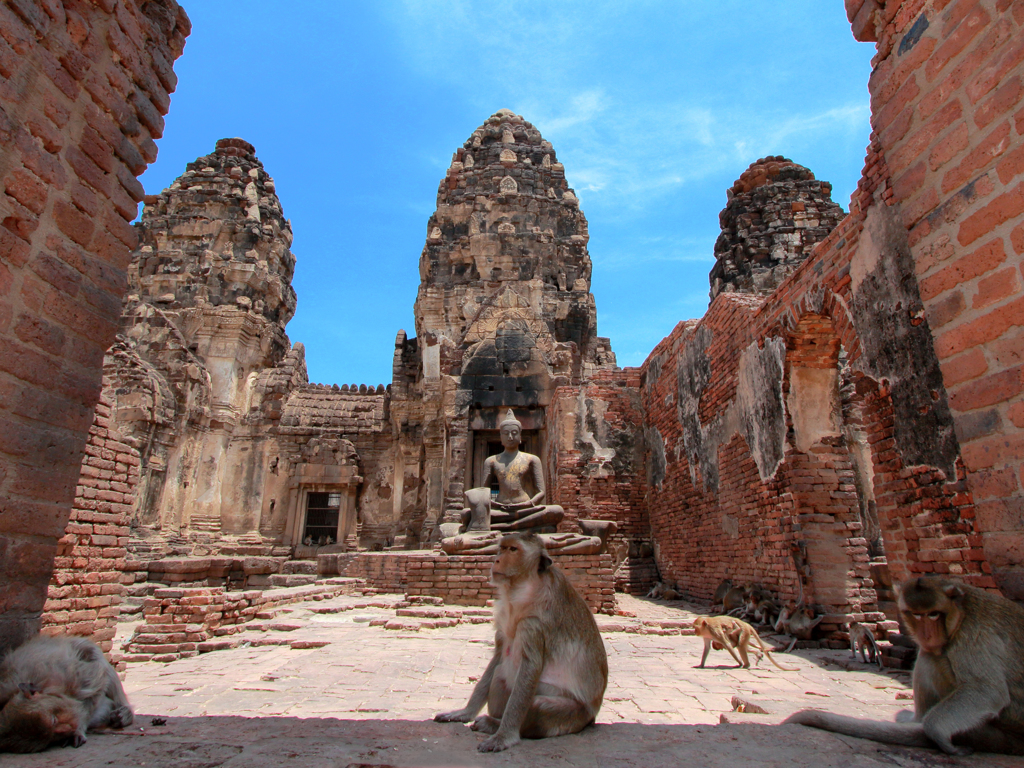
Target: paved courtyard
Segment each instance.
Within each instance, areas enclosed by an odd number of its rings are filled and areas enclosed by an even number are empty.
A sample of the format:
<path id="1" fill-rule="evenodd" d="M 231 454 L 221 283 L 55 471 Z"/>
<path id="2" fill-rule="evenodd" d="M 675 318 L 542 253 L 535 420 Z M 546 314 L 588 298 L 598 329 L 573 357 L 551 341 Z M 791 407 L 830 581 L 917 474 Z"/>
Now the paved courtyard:
<path id="1" fill-rule="evenodd" d="M 485 610 L 433 605 L 396 610 L 397 596 L 347 597 L 299 604 L 278 610 L 231 639 L 238 646 L 164 664 L 149 662 L 130 665 L 125 686 L 138 714 L 134 725 L 125 731 L 94 735 L 78 750 L 60 749 L 33 756 L 3 756 L 4 765 L 30 767 L 157 766 L 161 768 L 213 768 L 217 766 L 355 766 L 530 765 L 581 766 L 775 765 L 856 766 L 1019 765 L 1019 758 L 989 756 L 954 759 L 936 752 L 883 746 L 799 727 L 774 725 L 801 707 L 820 707 L 848 714 L 884 718 L 909 705 L 908 676 L 852 662 L 847 651 L 802 651 L 777 656 L 781 664 L 800 671 L 782 672 L 765 661 L 750 670 L 735 669 L 727 652 L 712 652 L 707 669 L 697 669 L 703 642 L 687 633 L 693 607 L 620 597 L 620 606 L 629 616 L 599 618 L 609 656 L 610 681 L 597 726 L 578 735 L 524 743 L 497 755 L 480 755 L 474 747 L 482 738 L 461 725 L 431 723 L 434 713 L 463 706 L 491 651 L 492 632 Z"/>

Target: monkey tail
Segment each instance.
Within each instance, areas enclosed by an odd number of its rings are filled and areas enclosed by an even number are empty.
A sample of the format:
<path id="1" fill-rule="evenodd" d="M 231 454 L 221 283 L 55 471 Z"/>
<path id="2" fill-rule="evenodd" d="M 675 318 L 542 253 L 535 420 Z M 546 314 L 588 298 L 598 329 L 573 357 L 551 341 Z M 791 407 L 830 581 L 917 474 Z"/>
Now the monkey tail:
<path id="1" fill-rule="evenodd" d="M 764 642 L 760 637 L 756 630 L 751 629 L 752 633 L 758 644 L 760 649 L 773 665 L 784 671 L 799 671 L 799 668 L 788 668 L 781 665 L 776 661 Z"/>
<path id="2" fill-rule="evenodd" d="M 800 710 L 784 720 L 782 724 L 800 724 L 849 736 L 869 739 L 877 742 L 895 745 L 936 748 L 936 744 L 927 737 L 920 723 L 900 723 L 866 720 L 815 710 Z"/>

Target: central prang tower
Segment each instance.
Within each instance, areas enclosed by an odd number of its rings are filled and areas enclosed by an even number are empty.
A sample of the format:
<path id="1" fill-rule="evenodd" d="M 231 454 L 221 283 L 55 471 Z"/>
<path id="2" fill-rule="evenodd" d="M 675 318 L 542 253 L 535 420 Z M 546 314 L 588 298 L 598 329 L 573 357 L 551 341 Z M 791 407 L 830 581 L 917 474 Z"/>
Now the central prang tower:
<path id="1" fill-rule="evenodd" d="M 608 339 L 597 336 L 596 307 L 590 288 L 591 263 L 587 249 L 588 225 L 552 147 L 532 124 L 508 110 L 500 110 L 479 127 L 456 153 L 438 191 L 437 208 L 427 225 L 427 240 L 420 259 L 421 282 L 415 305 L 416 338 L 408 339 L 402 330 L 396 340 L 391 416 L 400 449 L 396 458 L 395 506 L 408 535 L 423 544 L 436 538 L 436 525 L 444 519 L 457 519 L 464 489 L 479 484 L 485 457 L 501 450 L 496 431 L 504 409 L 513 408 L 524 429 L 524 449 L 545 458 L 550 426 L 545 417 L 556 387 L 579 386 L 598 371 L 616 367 Z"/>

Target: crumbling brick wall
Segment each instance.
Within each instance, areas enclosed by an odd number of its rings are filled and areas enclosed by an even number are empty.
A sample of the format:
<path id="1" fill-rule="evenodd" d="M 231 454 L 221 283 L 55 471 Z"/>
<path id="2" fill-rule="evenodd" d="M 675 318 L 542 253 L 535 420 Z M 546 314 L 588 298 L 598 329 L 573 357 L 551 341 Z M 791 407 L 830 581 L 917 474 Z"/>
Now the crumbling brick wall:
<path id="1" fill-rule="evenodd" d="M 870 84 L 873 129 L 891 181 L 892 197 L 907 235 L 926 316 L 935 336 L 935 345 L 977 514 L 976 531 L 997 583 L 1005 594 L 1024 599 L 1024 527 L 1021 523 L 1024 506 L 1020 461 L 1024 451 L 1024 282 L 1021 272 L 1024 236 L 1024 4 L 1018 0 L 926 0 L 904 1 L 846 0 L 856 39 L 878 42 Z"/>
<path id="2" fill-rule="evenodd" d="M 1024 251 L 1022 67 L 1024 4 L 1013 0 L 852 2 L 846 4 L 857 39 L 879 42 L 870 84 L 873 129 L 863 175 L 847 216 L 800 267 L 766 297 L 718 296 L 702 321 L 681 324 L 644 363 L 644 407 L 648 415 L 649 511 L 660 567 L 686 591 L 707 596 L 721 577 L 760 581 L 790 598 L 797 589 L 796 562 L 807 566 L 810 598 L 837 613 L 825 623 L 873 606 L 867 558 L 880 543 L 896 581 L 915 574 L 952 574 L 1016 597 L 1024 596 L 1020 516 L 1021 396 L 1021 255 Z M 814 400 L 828 396 L 832 403 L 815 411 Z"/>
<path id="3" fill-rule="evenodd" d="M 611 542 L 650 541 L 650 526 L 646 512 L 643 419 L 639 394 L 640 368 L 599 372 L 579 387 L 558 387 L 549 414 L 548 475 L 550 479 L 548 501 L 562 506 L 567 513 L 560 528 L 578 530 L 576 519 L 616 520 L 618 529 Z"/>
<path id="4" fill-rule="evenodd" d="M 171 64 L 181 53 L 191 25 L 175 0 L 54 0 L 2 0 L 0 8 L 0 220 L 0 530 L 0 651 L 38 629 L 57 544 L 69 515 L 95 403 L 99 394 L 103 352 L 113 340 L 130 252 L 137 240 L 131 225 L 144 191 L 136 179 L 153 160 L 176 79 Z"/>
<path id="5" fill-rule="evenodd" d="M 810 569 L 803 585 L 805 596 L 830 614 L 822 626 L 825 631 L 874 609 L 868 549 L 854 454 L 858 440 L 866 447 L 871 500 L 894 578 L 917 573 L 954 573 L 986 587 L 994 584 L 986 574 L 974 517 L 928 326 L 916 291 L 906 239 L 891 210 L 887 172 L 876 141 L 869 148 L 866 173 L 851 203 L 851 212 L 807 260 L 768 297 L 720 294 L 701 321 L 681 323 L 644 362 L 644 406 L 648 415 L 651 477 L 648 500 L 660 571 L 690 593 L 707 597 L 722 577 L 759 582 L 789 599 L 798 595 L 797 563 Z M 815 417 L 814 370 L 829 372 L 835 379 L 819 395 L 834 399 Z"/>
<path id="6" fill-rule="evenodd" d="M 43 631 L 50 634 L 71 634 L 88 636 L 109 654 L 116 629 L 124 586 L 134 581 L 133 574 L 125 572 L 124 563 L 140 463 L 138 450 L 109 426 L 111 404 L 102 400 L 95 406 L 95 416 L 86 445 L 81 474 L 69 522 L 58 544 L 53 573 L 42 618 Z"/>

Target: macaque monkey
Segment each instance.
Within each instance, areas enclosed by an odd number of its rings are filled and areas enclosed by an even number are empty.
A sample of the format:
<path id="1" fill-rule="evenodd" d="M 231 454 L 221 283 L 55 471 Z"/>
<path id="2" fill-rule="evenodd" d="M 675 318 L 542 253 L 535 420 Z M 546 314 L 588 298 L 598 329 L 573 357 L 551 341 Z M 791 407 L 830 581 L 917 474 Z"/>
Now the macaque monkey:
<path id="1" fill-rule="evenodd" d="M 779 607 L 775 600 L 769 597 L 762 597 L 762 599 L 758 602 L 754 611 L 754 618 L 759 623 L 774 627 L 775 620 L 780 611 Z"/>
<path id="2" fill-rule="evenodd" d="M 873 633 L 867 626 L 853 621 L 849 626 L 849 633 L 852 659 L 856 659 L 859 650 L 863 663 L 877 663 L 879 670 L 883 669 L 882 656 Z"/>
<path id="3" fill-rule="evenodd" d="M 660 581 L 655 583 L 647 595 L 648 598 L 670 600 L 675 600 L 679 597 L 678 592 L 666 583 Z"/>
<path id="4" fill-rule="evenodd" d="M 747 595 L 747 589 L 739 586 L 732 586 L 726 593 L 722 601 L 723 605 L 723 610 L 726 614 L 731 615 L 742 610 L 745 604 Z"/>
<path id="5" fill-rule="evenodd" d="M 823 619 L 824 615 L 815 617 L 813 609 L 805 606 L 798 606 L 787 619 L 787 623 L 788 633 L 800 640 L 810 641 L 813 636 L 813 631 Z"/>
<path id="6" fill-rule="evenodd" d="M 914 713 L 900 712 L 895 723 L 856 719 L 814 710 L 799 711 L 785 721 L 891 744 L 937 747 L 950 754 L 967 754 L 973 750 L 1024 755 L 1024 609 L 1013 602 L 995 594 L 950 579 L 931 577 L 914 579 L 901 587 L 898 604 L 904 623 L 920 649 L 913 673 Z"/>
<path id="7" fill-rule="evenodd" d="M 718 608 L 722 605 L 726 595 L 733 586 L 733 582 L 727 578 L 720 583 L 715 592 L 712 601 L 715 607 Z"/>
<path id="8" fill-rule="evenodd" d="M 133 712 L 116 672 L 93 642 L 81 637 L 57 637 L 37 636 L 12 652 L 0 664 L 0 752 L 39 752 L 52 745 L 65 742 L 77 747 L 86 743 L 86 730 L 104 726 L 123 728 L 133 722 Z"/>
<path id="9" fill-rule="evenodd" d="M 546 552 L 541 540 L 534 534 L 513 534 L 503 537 L 491 573 L 491 582 L 499 593 L 494 607 L 495 649 L 493 657 L 475 687 L 465 708 L 436 715 L 437 722 L 472 722 L 471 729 L 491 735 L 477 747 L 482 752 L 502 751 L 519 742 L 521 737 L 541 738 L 578 732 L 595 721 L 607 685 L 608 667 L 604 644 L 590 610 Z M 489 714 L 474 718 L 486 702 Z"/>
<path id="10" fill-rule="evenodd" d="M 750 668 L 748 653 L 752 641 L 756 641 L 756 645 L 753 649 L 759 663 L 762 653 L 778 668 L 785 671 L 799 671 L 795 668 L 786 668 L 778 664 L 754 628 L 744 621 L 728 616 L 697 617 L 693 625 L 696 634 L 704 640 L 704 648 L 699 668 L 703 668 L 710 649 L 727 649 L 740 666 L 744 668 Z"/>
<path id="11" fill-rule="evenodd" d="M 796 603 L 789 601 L 780 610 L 777 618 L 773 624 L 773 628 L 776 633 L 784 633 L 788 634 L 789 630 L 788 625 L 789 618 L 796 609 Z"/>

